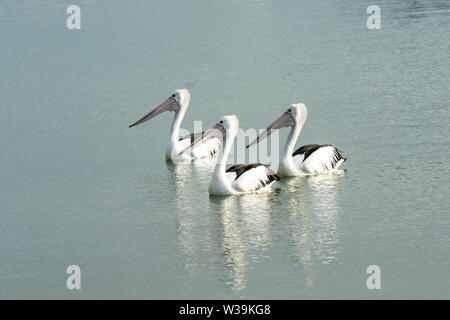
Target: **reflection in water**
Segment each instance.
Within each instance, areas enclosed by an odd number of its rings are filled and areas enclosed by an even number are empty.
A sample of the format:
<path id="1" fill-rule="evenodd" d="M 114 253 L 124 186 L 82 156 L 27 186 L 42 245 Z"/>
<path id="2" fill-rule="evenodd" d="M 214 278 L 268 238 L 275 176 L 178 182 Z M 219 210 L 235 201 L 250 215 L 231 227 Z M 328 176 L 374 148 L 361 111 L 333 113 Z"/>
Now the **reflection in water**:
<path id="1" fill-rule="evenodd" d="M 213 209 L 221 215 L 222 226 L 223 230 L 222 239 L 222 248 L 225 261 L 225 267 L 226 283 L 230 286 L 233 291 L 237 293 L 246 287 L 247 282 L 246 275 L 246 268 L 250 261 L 255 262 L 261 261 L 265 257 L 264 253 L 270 243 L 270 236 L 269 232 L 272 207 L 275 192 L 263 194 L 253 194 L 237 196 L 219 197 L 210 197 L 210 202 Z"/>
<path id="2" fill-rule="evenodd" d="M 225 259 L 226 282 L 235 292 L 241 290 L 246 287 L 245 270 L 247 263 L 246 256 L 246 247 L 241 228 L 241 223 L 239 213 L 236 209 L 238 202 L 238 197 L 227 197 L 221 199 L 218 203 L 223 226 L 222 245 L 223 254 Z"/>
<path id="3" fill-rule="evenodd" d="M 207 266 L 213 262 L 209 257 L 214 257 L 217 250 L 216 237 L 214 230 L 211 226 L 213 224 L 211 215 L 197 207 L 203 197 L 208 197 L 206 192 L 211 173 L 214 167 L 214 162 L 205 160 L 184 164 L 174 164 L 167 161 L 167 167 L 169 174 L 174 186 L 174 203 L 176 207 L 176 212 L 178 216 L 177 232 L 179 247 L 185 258 L 185 269 L 194 273 L 201 267 Z"/>
<path id="4" fill-rule="evenodd" d="M 283 182 L 288 193 L 286 196 L 291 230 L 289 237 L 290 243 L 293 249 L 293 256 L 294 260 L 303 265 L 305 272 L 305 285 L 309 287 L 313 286 L 314 265 L 318 263 L 322 264 L 326 264 L 330 263 L 337 258 L 339 242 L 337 227 L 339 208 L 339 202 L 337 190 L 340 177 L 333 175 L 319 175 L 302 178 L 304 179 L 292 178 L 284 179 Z"/>
<path id="5" fill-rule="evenodd" d="M 328 264 L 335 260 L 339 253 L 338 219 L 339 207 L 338 189 L 340 177 L 331 175 L 314 176 L 303 178 L 286 178 L 281 181 L 281 187 L 269 193 L 222 197 L 209 196 L 209 210 L 197 209 L 203 198 L 208 196 L 208 185 L 214 164 L 206 162 L 197 162 L 184 165 L 175 165 L 168 163 L 167 167 L 174 186 L 175 204 L 178 217 L 178 242 L 185 261 L 185 268 L 193 278 L 200 273 L 224 274 L 225 284 L 238 294 L 247 286 L 249 268 L 254 263 L 264 262 L 269 256 L 268 250 L 272 245 L 271 232 L 272 218 L 275 214 L 287 217 L 289 224 L 289 242 L 291 246 L 293 259 L 303 267 L 306 287 L 314 286 L 314 272 L 316 264 Z M 287 214 L 279 211 L 280 207 L 287 208 Z"/>
<path id="6" fill-rule="evenodd" d="M 215 272 L 218 266 L 225 265 L 225 283 L 236 293 L 245 288 L 247 282 L 245 274 L 246 268 L 249 262 L 258 262 L 264 259 L 264 253 L 270 243 L 269 227 L 273 200 L 278 191 L 262 194 L 252 194 L 239 196 L 219 197 L 209 197 L 211 210 L 196 210 L 203 197 L 208 197 L 207 189 L 214 166 L 214 162 L 202 161 L 197 161 L 192 163 L 175 165 L 168 162 L 167 167 L 175 189 L 174 191 L 175 197 L 174 202 L 177 209 L 178 219 L 178 237 L 179 247 L 185 258 L 185 269 L 192 272 L 192 275 L 198 274 L 200 268 L 204 268 L 205 272 Z"/>

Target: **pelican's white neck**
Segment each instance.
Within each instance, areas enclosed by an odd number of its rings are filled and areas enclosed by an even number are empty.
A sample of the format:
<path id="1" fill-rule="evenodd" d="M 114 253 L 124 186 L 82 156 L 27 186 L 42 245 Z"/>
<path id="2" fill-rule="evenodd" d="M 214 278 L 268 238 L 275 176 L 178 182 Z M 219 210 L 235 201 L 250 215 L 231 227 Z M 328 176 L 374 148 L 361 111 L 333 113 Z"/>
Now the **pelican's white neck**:
<path id="1" fill-rule="evenodd" d="M 215 172 L 220 173 L 218 172 L 223 173 L 225 174 L 228 157 L 231 151 L 232 145 L 233 147 L 234 140 L 237 134 L 237 130 L 231 128 L 226 130 L 226 134 L 224 138 L 223 147 L 219 153 L 216 165 Z"/>
<path id="2" fill-rule="evenodd" d="M 292 175 L 299 170 L 295 166 L 293 160 L 293 156 L 295 145 L 302 129 L 305 119 L 300 119 L 299 121 L 295 121 L 295 123 L 292 127 L 290 132 L 285 146 L 282 152 L 280 162 L 279 168 L 278 172 L 282 175 L 287 176 Z"/>
<path id="3" fill-rule="evenodd" d="M 170 134 L 169 139 L 169 144 L 171 144 L 174 148 L 177 144 L 178 146 L 179 138 L 179 133 L 181 124 L 185 114 L 181 109 L 177 111 L 176 110 L 171 126 Z"/>
<path id="4" fill-rule="evenodd" d="M 177 147 L 179 142 L 180 135 L 179 134 L 181 124 L 184 118 L 186 112 L 189 106 L 190 100 L 190 96 L 188 92 L 187 91 L 180 95 L 180 98 L 178 102 L 179 107 L 174 116 L 171 127 L 169 139 L 169 145 L 172 149 Z"/>
<path id="5" fill-rule="evenodd" d="M 212 177 L 212 179 L 209 187 L 210 193 L 215 194 L 231 194 L 236 192 L 232 187 L 231 184 L 226 175 L 226 169 L 228 157 L 230 153 L 238 130 L 235 128 L 230 128 L 226 130 L 226 134 L 224 138 L 223 145 L 219 153 L 214 171 Z"/>

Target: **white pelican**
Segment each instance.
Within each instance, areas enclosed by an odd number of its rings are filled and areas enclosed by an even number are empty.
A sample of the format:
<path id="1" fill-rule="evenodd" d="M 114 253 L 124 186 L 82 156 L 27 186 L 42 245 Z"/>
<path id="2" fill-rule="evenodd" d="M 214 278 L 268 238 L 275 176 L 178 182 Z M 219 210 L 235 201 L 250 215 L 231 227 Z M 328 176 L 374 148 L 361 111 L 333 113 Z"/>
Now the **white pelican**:
<path id="1" fill-rule="evenodd" d="M 179 152 L 191 144 L 197 137 L 201 136 L 205 132 L 193 133 L 181 138 L 179 136 L 180 125 L 188 108 L 190 100 L 190 94 L 188 90 L 183 89 L 178 90 L 156 108 L 128 127 L 130 128 L 140 124 L 166 111 L 174 111 L 175 113 L 170 132 L 169 141 L 165 156 L 167 160 L 173 160 L 175 156 L 179 160 L 189 160 L 203 158 L 210 158 L 215 156 L 218 152 L 222 143 L 221 137 L 217 137 L 191 150 L 182 157 L 177 157 Z"/>
<path id="2" fill-rule="evenodd" d="M 214 126 L 194 141 L 185 149 L 179 153 L 180 155 L 193 148 L 214 138 L 223 137 L 224 143 L 218 156 L 216 164 L 209 187 L 209 193 L 212 195 L 228 195 L 269 191 L 272 184 L 280 179 L 278 175 L 273 172 L 269 167 L 263 164 L 239 164 L 226 169 L 227 159 L 238 131 L 239 127 L 239 119 L 234 115 L 225 116 Z"/>
<path id="3" fill-rule="evenodd" d="M 292 127 L 285 147 L 282 153 L 277 174 L 281 176 L 299 176 L 315 174 L 342 173 L 342 170 L 337 170 L 340 165 L 346 160 L 342 155 L 340 150 L 331 145 L 321 145 L 313 144 L 302 146 L 294 152 L 295 145 L 307 116 L 307 109 L 305 104 L 301 103 L 297 104 L 292 104 L 290 108 L 271 124 L 267 127 L 265 131 L 261 134 L 251 143 L 247 147 L 247 148 L 269 136 L 273 130 L 279 129 L 283 127 Z"/>

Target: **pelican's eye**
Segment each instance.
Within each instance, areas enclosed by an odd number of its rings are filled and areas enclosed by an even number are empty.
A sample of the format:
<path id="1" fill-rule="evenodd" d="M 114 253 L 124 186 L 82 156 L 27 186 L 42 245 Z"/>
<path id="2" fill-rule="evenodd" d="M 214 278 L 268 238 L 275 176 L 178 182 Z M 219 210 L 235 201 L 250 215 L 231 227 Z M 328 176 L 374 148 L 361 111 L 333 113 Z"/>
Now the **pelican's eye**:
<path id="1" fill-rule="evenodd" d="M 177 96 L 174 94 L 172 94 L 171 97 L 174 98 Z"/>
<path id="2" fill-rule="evenodd" d="M 223 124 L 224 122 L 222 119 L 219 123 L 219 124 Z"/>
<path id="3" fill-rule="evenodd" d="M 290 109 L 289 109 L 285 112 L 289 114 L 293 111 Z"/>

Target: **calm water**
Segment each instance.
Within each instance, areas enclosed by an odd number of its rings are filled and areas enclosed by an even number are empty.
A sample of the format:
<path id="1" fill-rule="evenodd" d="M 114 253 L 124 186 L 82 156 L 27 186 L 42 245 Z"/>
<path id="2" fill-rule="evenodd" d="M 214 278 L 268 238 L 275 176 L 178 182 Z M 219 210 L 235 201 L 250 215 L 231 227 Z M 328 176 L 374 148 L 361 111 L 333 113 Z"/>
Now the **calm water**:
<path id="1" fill-rule="evenodd" d="M 0 298 L 450 298 L 450 196 L 449 165 L 450 3 L 446 0 L 409 1 L 405 0 L 376 1 L 381 6 L 382 30 L 367 30 L 366 25 L 368 1 L 188 1 L 170 3 L 166 1 L 75 1 L 81 8 L 82 30 L 67 30 L 65 10 L 73 1 L 3 1 L 0 6 L 0 148 Z M 208 196 L 207 189 L 212 166 L 196 164 L 177 166 L 165 163 L 164 154 L 172 114 L 166 114 L 133 130 L 126 127 L 179 88 L 189 88 L 193 100 L 182 127 L 192 130 L 194 120 L 202 119 L 209 126 L 225 114 L 238 114 L 242 128 L 263 128 L 291 103 L 306 102 L 310 114 L 298 144 L 331 143 L 341 148 L 349 159 L 342 168 L 348 169 L 344 177 L 314 177 L 282 180 L 273 193 L 220 198 Z M 82 291 L 69 291 L 65 287 L 67 265 L 80 265 Z M 375 264 L 382 270 L 382 290 L 366 289 L 366 267 Z M 280 135 L 283 142 L 287 135 L 286 129 Z"/>

